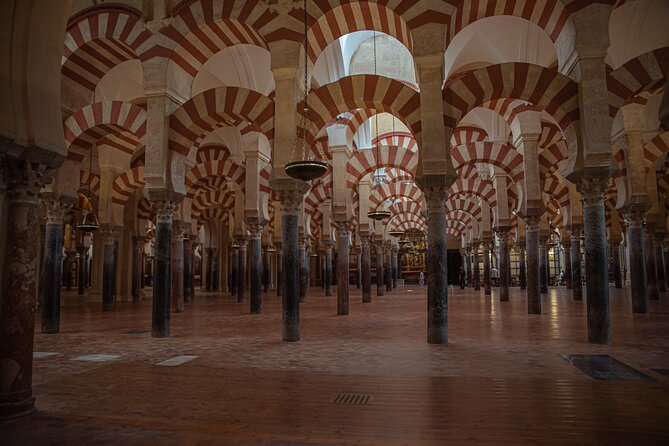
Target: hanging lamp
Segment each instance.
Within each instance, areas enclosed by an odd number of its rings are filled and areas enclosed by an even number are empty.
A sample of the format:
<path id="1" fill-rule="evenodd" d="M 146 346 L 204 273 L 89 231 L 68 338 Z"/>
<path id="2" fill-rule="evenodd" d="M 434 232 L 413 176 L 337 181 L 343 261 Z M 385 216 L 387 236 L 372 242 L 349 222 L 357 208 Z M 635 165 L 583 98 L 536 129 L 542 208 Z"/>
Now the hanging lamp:
<path id="1" fill-rule="evenodd" d="M 369 218 L 378 221 L 380 221 L 390 217 L 392 215 L 391 212 L 386 209 L 380 209 L 382 210 L 369 211 L 367 215 L 368 217 Z"/>
<path id="2" fill-rule="evenodd" d="M 293 178 L 305 181 L 311 181 L 324 175 L 327 171 L 327 164 L 324 160 L 312 159 L 309 153 L 309 146 L 307 142 L 307 128 L 308 122 L 307 115 L 309 111 L 308 102 L 308 65 L 307 42 L 307 1 L 304 0 L 303 4 L 304 14 L 304 106 L 302 110 L 301 125 L 294 143 L 291 158 L 299 156 L 298 160 L 287 163 L 284 168 L 286 174 Z"/>
<path id="3" fill-rule="evenodd" d="M 388 232 L 389 235 L 393 237 L 401 237 L 404 233 L 403 231 L 396 229 Z"/>
<path id="4" fill-rule="evenodd" d="M 267 249 L 266 251 L 269 253 L 273 253 L 276 252 L 276 248 L 272 245 L 270 245 Z"/>
<path id="5" fill-rule="evenodd" d="M 92 176 L 92 165 L 93 147 L 91 147 L 89 157 L 89 162 L 88 195 L 83 195 L 88 206 L 84 206 L 82 223 L 77 224 L 76 228 L 82 232 L 91 233 L 96 231 L 101 227 L 93 209 L 92 203 L 90 203 Z M 90 206 L 90 212 L 88 211 L 87 207 Z"/>

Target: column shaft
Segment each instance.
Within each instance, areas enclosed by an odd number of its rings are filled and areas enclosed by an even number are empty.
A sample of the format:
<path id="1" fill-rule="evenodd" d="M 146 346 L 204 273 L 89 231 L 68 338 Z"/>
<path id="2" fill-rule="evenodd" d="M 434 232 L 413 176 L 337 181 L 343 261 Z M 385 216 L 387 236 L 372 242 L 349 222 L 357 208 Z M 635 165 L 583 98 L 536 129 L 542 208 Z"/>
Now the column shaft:
<path id="1" fill-rule="evenodd" d="M 282 313 L 282 340 L 287 341 L 300 341 L 300 333 L 299 301 L 300 291 L 298 247 L 298 211 L 302 198 L 302 194 L 296 191 L 281 193 L 282 205 L 281 225 L 282 237 L 282 259 L 281 276 L 283 280 Z"/>
<path id="2" fill-rule="evenodd" d="M 169 337 L 170 333 L 170 301 L 171 267 L 172 223 L 172 214 L 176 208 L 176 204 L 165 201 L 160 201 L 154 204 L 157 215 L 155 245 L 155 268 L 153 282 L 152 319 L 152 337 Z"/>
<path id="3" fill-rule="evenodd" d="M 77 274 L 78 290 L 77 295 L 84 295 L 87 282 L 87 261 L 86 256 L 87 250 L 84 246 L 77 249 L 79 254 L 78 263 L 78 270 Z"/>
<path id="4" fill-rule="evenodd" d="M 385 277 L 386 291 L 391 292 L 393 288 L 392 269 L 392 256 L 390 248 L 385 248 Z"/>
<path id="5" fill-rule="evenodd" d="M 658 300 L 659 298 L 657 271 L 655 256 L 655 246 L 653 232 L 653 228 L 648 226 L 644 232 L 645 255 L 646 273 L 648 300 Z"/>
<path id="6" fill-rule="evenodd" d="M 102 311 L 109 311 L 113 310 L 114 296 L 113 297 L 115 279 L 114 272 L 114 247 L 115 235 L 113 230 L 104 229 L 102 234 L 104 238 L 103 241 L 103 262 Z"/>
<path id="7" fill-rule="evenodd" d="M 491 295 L 491 291 L 490 268 L 490 242 L 483 242 L 483 254 L 484 260 L 483 258 L 484 268 L 484 295 Z"/>
<path id="8" fill-rule="evenodd" d="M 173 223 L 172 246 L 171 297 L 171 311 L 179 313 L 184 312 L 184 261 L 183 238 L 183 229 L 180 221 Z"/>
<path id="9" fill-rule="evenodd" d="M 540 266 L 540 257 L 541 253 L 540 242 L 540 229 L 538 220 L 528 219 L 526 229 L 527 276 L 527 302 L 528 314 L 541 314 L 541 289 Z"/>
<path id="10" fill-rule="evenodd" d="M 522 290 L 526 290 L 527 286 L 527 271 L 525 255 L 526 251 L 526 247 L 520 247 L 519 250 L 519 288 Z"/>
<path id="11" fill-rule="evenodd" d="M 237 247 L 232 249 L 231 256 L 231 269 L 230 288 L 230 292 L 232 296 L 237 295 L 237 291 L 239 280 L 239 247 Z"/>
<path id="12" fill-rule="evenodd" d="M 59 332 L 60 303 L 61 291 L 63 237 L 62 238 L 63 228 L 62 222 L 64 211 L 60 212 L 49 209 L 47 214 L 61 214 L 59 215 L 47 215 L 48 220 L 46 225 L 44 245 L 45 244 L 42 266 L 42 273 L 43 281 L 41 290 L 42 316 L 41 332 L 44 334 Z M 58 207 L 60 203 L 49 204 L 49 208 L 54 207 Z"/>
<path id="13" fill-rule="evenodd" d="M 571 235 L 571 251 L 570 255 L 571 261 L 572 290 L 573 300 L 578 301 L 583 300 L 581 270 L 581 253 L 580 232 L 576 230 L 572 230 Z"/>
<path id="14" fill-rule="evenodd" d="M 566 279 L 566 289 L 573 289 L 573 284 L 571 262 L 571 243 L 566 241 L 563 245 L 564 259 L 564 275 Z"/>
<path id="15" fill-rule="evenodd" d="M 324 272 L 324 276 L 325 296 L 332 296 L 331 283 L 332 285 L 332 246 L 328 244 L 325 249 Z"/>
<path id="16" fill-rule="evenodd" d="M 627 224 L 629 259 L 630 275 L 630 279 L 633 313 L 648 313 L 648 301 L 644 239 L 644 229 L 642 225 L 642 219 L 634 220 L 627 219 Z"/>
<path id="17" fill-rule="evenodd" d="M 655 238 L 656 262 L 658 282 L 658 291 L 661 293 L 665 293 L 667 290 L 665 272 L 664 258 L 663 247 L 662 248 L 663 242 L 661 238 Z"/>
<path id="18" fill-rule="evenodd" d="M 480 291 L 480 285 L 481 279 L 480 275 L 479 256 L 479 247 L 477 243 L 473 249 L 474 267 L 474 288 L 476 291 Z"/>
<path id="19" fill-rule="evenodd" d="M 427 252 L 428 285 L 427 338 L 428 343 L 439 344 L 448 342 L 448 291 L 447 268 L 446 221 L 445 205 L 447 194 L 447 188 L 435 188 L 424 191 L 428 207 L 427 223 L 428 227 Z"/>
<path id="20" fill-rule="evenodd" d="M 371 260 L 370 243 L 368 237 L 362 237 L 362 252 L 361 256 L 362 272 L 362 303 L 371 303 Z"/>
<path id="21" fill-rule="evenodd" d="M 337 228 L 338 245 L 337 284 L 337 315 L 349 315 L 349 247 L 350 235 L 349 222 L 341 223 L 340 226 L 345 226 Z"/>
<path id="22" fill-rule="evenodd" d="M 141 299 L 141 288 L 142 256 L 142 250 L 144 243 L 144 236 L 133 236 L 132 241 L 133 245 L 132 249 L 133 254 L 132 265 L 132 296 L 133 302 L 139 302 Z"/>
<path id="23" fill-rule="evenodd" d="M 620 259 L 620 253 L 619 246 L 616 242 L 610 245 L 612 257 L 612 264 L 613 269 L 614 277 L 615 288 L 619 289 L 622 288 L 622 279 Z"/>
<path id="24" fill-rule="evenodd" d="M 307 268 L 308 255 L 305 241 L 300 241 L 298 250 L 299 272 L 299 296 L 300 302 L 304 302 L 306 300 L 308 285 L 308 266 Z"/>
<path id="25" fill-rule="evenodd" d="M 540 243 L 539 269 L 540 279 L 540 293 L 545 295 L 548 291 L 548 263 L 547 248 L 545 243 Z"/>
<path id="26" fill-rule="evenodd" d="M 247 240 L 239 240 L 238 259 L 238 265 L 237 288 L 237 302 L 241 303 L 245 301 L 246 282 L 247 270 Z"/>
<path id="27" fill-rule="evenodd" d="M 251 232 L 250 249 L 251 253 L 250 264 L 250 310 L 251 314 L 260 314 L 262 310 L 261 304 L 262 294 L 262 242 L 261 238 L 262 232 L 262 227 L 258 228 L 254 228 Z"/>
<path id="28" fill-rule="evenodd" d="M 183 256 L 184 260 L 183 275 L 184 287 L 183 285 L 184 293 L 183 291 L 184 302 L 188 302 L 192 301 L 193 293 L 192 283 L 193 273 L 193 253 L 192 246 L 193 244 L 191 236 L 189 234 L 188 238 L 183 241 Z"/>
<path id="29" fill-rule="evenodd" d="M 499 235 L 500 241 L 500 301 L 504 302 L 509 301 L 509 278 L 510 274 L 509 261 L 509 247 L 508 240 L 509 234 L 505 231 L 500 231 Z"/>
<path id="30" fill-rule="evenodd" d="M 385 288 L 384 285 L 384 273 L 385 275 L 383 248 L 381 243 L 378 242 L 376 252 L 376 272 L 377 292 L 377 296 L 383 296 Z"/>

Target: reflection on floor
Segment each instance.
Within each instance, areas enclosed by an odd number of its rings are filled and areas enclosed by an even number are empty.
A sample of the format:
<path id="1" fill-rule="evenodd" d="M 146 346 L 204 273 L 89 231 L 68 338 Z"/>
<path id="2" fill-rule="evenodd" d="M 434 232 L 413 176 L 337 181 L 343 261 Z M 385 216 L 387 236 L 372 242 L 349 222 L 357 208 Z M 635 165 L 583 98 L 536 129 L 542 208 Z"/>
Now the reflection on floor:
<path id="1" fill-rule="evenodd" d="M 325 298 L 321 289 L 312 289 L 302 308 L 302 342 L 281 342 L 280 300 L 273 292 L 263 295 L 263 315 L 249 315 L 249 305 L 222 293 L 198 293 L 183 313 L 171 315 L 172 338 L 150 338 L 150 299 L 137 304 L 117 302 L 115 312 L 101 313 L 98 304 L 87 304 L 69 295 L 61 311 L 61 334 L 36 336 L 34 388 L 39 414 L 0 424 L 0 444 L 69 444 L 163 444 L 321 444 L 406 445 L 435 444 L 669 444 L 669 377 L 657 371 L 669 369 L 669 297 L 650 302 L 650 315 L 632 315 L 629 291 L 611 289 L 613 346 L 590 345 L 585 340 L 585 302 L 574 302 L 565 288 L 552 289 L 543 299 L 543 315 L 527 315 L 524 293 L 512 289 L 511 302 L 499 303 L 496 288 L 491 298 L 472 290 L 453 290 L 449 300 L 449 345 L 429 345 L 425 342 L 426 288 L 398 289 L 363 305 L 359 290 L 352 288 L 350 316 L 336 316 L 336 296 Z M 608 355 L 653 379 L 649 381 L 593 380 L 560 355 Z M 336 404 L 338 394 L 369 395 L 364 404 Z"/>

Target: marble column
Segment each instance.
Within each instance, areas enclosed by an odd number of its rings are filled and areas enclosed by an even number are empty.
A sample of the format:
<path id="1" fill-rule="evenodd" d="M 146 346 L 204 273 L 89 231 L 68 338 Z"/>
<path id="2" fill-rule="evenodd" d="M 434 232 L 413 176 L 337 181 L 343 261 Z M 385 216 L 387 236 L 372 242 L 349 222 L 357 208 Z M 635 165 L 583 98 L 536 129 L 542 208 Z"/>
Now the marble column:
<path id="1" fill-rule="evenodd" d="M 383 247 L 382 242 L 377 242 L 376 247 L 376 272 L 377 292 L 377 296 L 383 296 L 385 291 L 384 280 L 385 269 L 384 268 L 384 258 Z"/>
<path id="2" fill-rule="evenodd" d="M 585 243 L 586 262 L 586 279 L 588 334 L 588 342 L 606 344 L 611 343 L 608 263 L 605 210 L 605 193 L 608 187 L 609 177 L 605 178 L 585 178 L 580 180 L 579 187 L 581 193 L 583 206 Z"/>
<path id="3" fill-rule="evenodd" d="M 392 254 L 390 248 L 387 244 L 384 248 L 385 260 L 385 269 L 384 280 L 386 287 L 386 291 L 390 292 L 393 290 L 392 269 Z"/>
<path id="4" fill-rule="evenodd" d="M 358 245 L 356 248 L 356 289 L 361 289 L 362 284 L 361 259 L 361 247 Z"/>
<path id="5" fill-rule="evenodd" d="M 240 239 L 238 242 L 239 246 L 238 253 L 237 295 L 237 302 L 241 303 L 245 301 L 246 282 L 247 270 L 247 249 L 248 241 L 245 239 Z"/>
<path id="6" fill-rule="evenodd" d="M 526 248 L 521 246 L 519 249 L 519 286 L 520 290 L 526 290 L 527 286 L 526 265 Z"/>
<path id="7" fill-rule="evenodd" d="M 324 270 L 324 276 L 325 296 L 332 296 L 331 284 L 332 284 L 332 243 L 325 243 Z"/>
<path id="8" fill-rule="evenodd" d="M 562 244 L 564 255 L 564 276 L 566 279 L 566 289 L 573 289 L 573 283 L 571 265 L 571 243 L 566 241 Z"/>
<path id="9" fill-rule="evenodd" d="M 633 211 L 625 212 L 625 223 L 627 227 L 628 247 L 630 274 L 630 288 L 632 300 L 633 313 L 648 313 L 648 299 L 645 256 L 644 235 L 643 220 L 644 222 L 645 211 Z"/>
<path id="10" fill-rule="evenodd" d="M 540 294 L 548 294 L 548 281 L 549 283 L 548 274 L 548 258 L 547 251 L 548 253 L 547 245 L 547 241 L 541 242 L 540 240 L 539 272 L 540 276 Z"/>
<path id="11" fill-rule="evenodd" d="M 655 257 L 654 228 L 651 226 L 646 226 L 644 233 L 644 245 L 645 255 L 646 275 L 648 299 L 651 300 L 659 300 L 659 295 L 656 260 Z"/>
<path id="12" fill-rule="evenodd" d="M 398 249 L 395 245 L 391 247 L 392 257 L 392 275 L 393 289 L 397 289 L 397 282 L 399 274 L 398 273 Z"/>
<path id="13" fill-rule="evenodd" d="M 37 293 L 37 254 L 40 248 L 38 239 L 39 227 L 38 193 L 45 184 L 50 182 L 53 171 L 49 169 L 45 173 L 38 164 L 23 160 L 10 159 L 5 157 L 0 164 L 1 174 L 4 184 L 6 209 L 5 224 L 2 228 L 5 248 L 0 304 L 0 376 L 0 417 L 16 417 L 34 412 L 34 400 L 32 393 L 33 348 L 34 342 L 35 309 Z"/>
<path id="14" fill-rule="evenodd" d="M 133 254 L 132 263 L 132 298 L 133 302 L 138 302 L 141 300 L 142 258 L 144 243 L 144 236 L 132 236 L 132 250 Z"/>
<path id="15" fill-rule="evenodd" d="M 656 234 L 655 242 L 656 256 L 656 260 L 658 283 L 658 291 L 661 293 L 666 293 L 667 289 L 666 282 L 664 258 L 663 245 L 663 236 Z"/>
<path id="16" fill-rule="evenodd" d="M 427 204 L 427 224 L 428 228 L 427 241 L 428 298 L 427 323 L 427 342 L 434 344 L 448 343 L 448 295 L 447 264 L 446 217 L 445 207 L 448 194 L 448 187 L 424 187 L 423 191 Z"/>
<path id="17" fill-rule="evenodd" d="M 361 255 L 362 281 L 362 303 L 371 303 L 371 260 L 370 241 L 368 236 L 361 236 L 361 246 L 362 250 Z"/>
<path id="18" fill-rule="evenodd" d="M 527 272 L 526 276 L 527 288 L 527 304 L 528 314 L 541 314 L 541 285 L 540 258 L 541 254 L 540 241 L 540 226 L 539 217 L 528 217 L 525 219 L 526 229 L 526 234 Z"/>
<path id="19" fill-rule="evenodd" d="M 277 248 L 276 255 L 276 275 L 277 279 L 276 282 L 276 286 L 277 296 L 280 297 L 283 295 L 283 288 L 284 284 L 283 273 L 283 255 L 281 250 Z"/>
<path id="20" fill-rule="evenodd" d="M 66 268 L 65 275 L 65 280 L 66 282 L 65 287 L 66 291 L 71 291 L 72 287 L 73 273 L 73 263 L 76 258 L 76 253 L 72 251 L 66 252 L 65 267 Z"/>
<path id="21" fill-rule="evenodd" d="M 262 251 L 262 276 L 263 292 L 269 292 L 271 279 L 271 270 L 270 253 L 266 249 Z"/>
<path id="22" fill-rule="evenodd" d="M 466 249 L 466 286 L 469 287 L 472 285 L 472 258 L 471 253 L 472 255 L 472 249 L 470 244 Z"/>
<path id="23" fill-rule="evenodd" d="M 211 265 L 211 286 L 210 284 L 211 291 L 215 292 L 219 291 L 219 276 L 220 266 L 219 257 L 220 253 L 219 248 L 212 248 Z"/>
<path id="24" fill-rule="evenodd" d="M 77 294 L 81 296 L 85 294 L 85 290 L 87 283 L 87 259 L 86 259 L 88 248 L 81 246 L 77 248 L 78 254 L 78 272 L 77 274 L 78 290 Z"/>
<path id="25" fill-rule="evenodd" d="M 63 218 L 70 208 L 72 204 L 66 204 L 56 201 L 45 202 L 46 208 L 46 225 L 44 243 L 44 252 L 42 266 L 42 278 L 43 282 L 41 287 L 42 317 L 41 330 L 42 334 L 59 333 L 60 306 L 62 267 L 63 233 Z"/>
<path id="26" fill-rule="evenodd" d="M 183 251 L 184 265 L 183 272 L 184 290 L 183 294 L 184 302 L 191 302 L 193 295 L 193 248 L 192 235 L 186 233 L 186 237 L 183 241 Z"/>
<path id="27" fill-rule="evenodd" d="M 483 241 L 483 259 L 484 273 L 483 277 L 484 287 L 484 295 L 491 295 L 491 289 L 490 266 L 490 251 L 491 241 Z"/>
<path id="28" fill-rule="evenodd" d="M 236 296 L 237 292 L 239 275 L 239 243 L 235 242 L 232 249 L 231 254 L 231 265 L 230 288 L 230 292 L 232 296 Z"/>
<path id="29" fill-rule="evenodd" d="M 306 239 L 299 240 L 298 253 L 298 257 L 299 269 L 298 273 L 299 283 L 299 298 L 300 302 L 304 302 L 306 300 L 308 285 L 308 269 L 307 264 L 308 258 L 308 254 L 306 246 Z"/>
<path id="30" fill-rule="evenodd" d="M 507 229 L 498 231 L 498 237 L 500 241 L 500 301 L 507 302 L 509 301 L 509 279 L 510 275 L 509 254 L 509 233 Z"/>
<path id="31" fill-rule="evenodd" d="M 263 274 L 262 259 L 262 242 L 261 238 L 264 224 L 256 222 L 247 225 L 250 235 L 250 310 L 251 314 L 262 314 L 262 278 Z"/>
<path id="32" fill-rule="evenodd" d="M 171 291 L 171 312 L 180 313 L 184 311 L 184 260 L 183 237 L 185 227 L 180 220 L 173 221 L 172 242 L 172 251 Z"/>
<path id="33" fill-rule="evenodd" d="M 100 233 L 103 238 L 103 273 L 102 296 L 102 311 L 109 311 L 113 310 L 114 298 L 114 285 L 115 281 L 114 266 L 114 244 L 118 235 L 116 231 L 109 225 L 101 230 Z"/>
<path id="34" fill-rule="evenodd" d="M 298 248 L 298 211 L 303 198 L 302 192 L 297 191 L 280 191 L 281 205 L 282 256 L 281 276 L 283 280 L 282 313 L 282 340 L 287 341 L 300 341 L 300 325 L 299 304 L 300 288 Z"/>
<path id="35" fill-rule="evenodd" d="M 572 290 L 573 300 L 578 301 L 583 301 L 581 272 L 581 248 L 580 229 L 572 228 L 570 237 L 571 243 L 570 257 L 571 261 Z"/>
<path id="36" fill-rule="evenodd" d="M 337 272 L 337 315 L 349 315 L 349 253 L 350 231 L 350 222 L 337 222 L 338 253 Z"/>
<path id="37" fill-rule="evenodd" d="M 480 291 L 481 285 L 480 269 L 479 262 L 479 244 L 478 242 L 474 244 L 473 250 L 474 272 L 473 270 L 474 278 L 474 290 Z"/>
<path id="38" fill-rule="evenodd" d="M 612 257 L 612 265 L 614 276 L 614 280 L 615 288 L 620 289 L 622 288 L 622 279 L 620 259 L 620 251 L 618 243 L 612 243 L 610 246 Z"/>
<path id="39" fill-rule="evenodd" d="M 171 268 L 172 216 L 178 206 L 175 202 L 164 200 L 160 200 L 152 203 L 157 216 L 156 225 L 155 250 L 155 265 L 153 283 L 152 316 L 152 337 L 169 337 L 170 333 L 170 300 Z"/>

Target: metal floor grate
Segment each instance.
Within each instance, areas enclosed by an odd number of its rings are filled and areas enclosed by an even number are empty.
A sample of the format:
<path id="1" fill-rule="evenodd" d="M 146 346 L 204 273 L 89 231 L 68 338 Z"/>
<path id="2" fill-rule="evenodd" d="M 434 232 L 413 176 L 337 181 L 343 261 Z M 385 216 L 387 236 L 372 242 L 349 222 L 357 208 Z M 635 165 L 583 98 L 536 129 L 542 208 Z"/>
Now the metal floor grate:
<path id="1" fill-rule="evenodd" d="M 374 395 L 370 394 L 350 394 L 343 393 L 334 395 L 329 402 L 336 404 L 362 405 L 367 405 L 373 403 L 375 399 Z"/>

